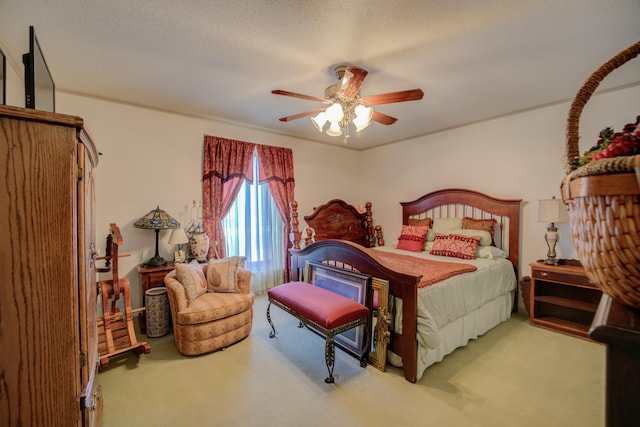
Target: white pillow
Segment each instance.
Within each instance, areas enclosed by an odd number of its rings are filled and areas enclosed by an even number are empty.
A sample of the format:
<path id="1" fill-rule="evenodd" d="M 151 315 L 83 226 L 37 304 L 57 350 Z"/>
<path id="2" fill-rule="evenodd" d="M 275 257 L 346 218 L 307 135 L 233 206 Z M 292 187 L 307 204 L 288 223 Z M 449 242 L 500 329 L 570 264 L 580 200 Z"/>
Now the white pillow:
<path id="1" fill-rule="evenodd" d="M 430 242 L 434 240 L 436 232 L 444 234 L 450 234 L 452 230 L 457 230 L 462 229 L 462 218 L 435 218 L 432 225 L 427 234 L 427 241 Z"/>
<path id="2" fill-rule="evenodd" d="M 480 236 L 480 246 L 489 246 L 492 242 L 492 238 L 490 233 L 486 231 L 482 230 L 468 229 L 455 229 L 447 232 L 447 234 L 457 234 L 465 236 Z"/>
<path id="3" fill-rule="evenodd" d="M 494 246 L 480 246 L 477 248 L 476 257 L 479 258 L 494 259 L 503 258 L 507 258 L 507 253 L 500 249 Z"/>

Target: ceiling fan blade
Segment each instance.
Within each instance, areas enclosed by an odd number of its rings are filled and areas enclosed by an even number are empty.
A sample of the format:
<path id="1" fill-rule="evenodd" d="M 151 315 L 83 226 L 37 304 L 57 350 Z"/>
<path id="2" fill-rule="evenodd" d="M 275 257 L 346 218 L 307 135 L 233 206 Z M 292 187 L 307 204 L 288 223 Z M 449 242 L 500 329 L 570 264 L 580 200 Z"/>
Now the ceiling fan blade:
<path id="1" fill-rule="evenodd" d="M 422 90 L 418 89 L 412 89 L 414 90 L 409 90 L 389 93 L 369 96 L 362 98 L 362 102 L 366 105 L 369 106 L 393 103 L 409 101 L 422 99 L 424 94 Z"/>
<path id="2" fill-rule="evenodd" d="M 330 101 L 326 99 L 307 95 L 292 92 L 281 90 L 272 90 L 272 94 L 282 95 L 302 99 L 318 102 L 326 104 L 331 104 L 331 101 Z"/>
<path id="3" fill-rule="evenodd" d="M 385 125 L 389 125 L 394 124 L 397 120 L 397 118 L 381 113 L 377 111 L 373 112 L 372 120 Z"/>
<path id="4" fill-rule="evenodd" d="M 365 78 L 368 73 L 367 71 L 358 67 L 346 67 L 343 77 L 342 77 L 340 94 L 347 99 L 351 99 L 358 95 L 361 86 Z"/>
<path id="5" fill-rule="evenodd" d="M 319 113 L 325 110 L 323 109 L 317 109 L 313 110 L 285 117 L 279 118 L 279 121 L 286 122 L 290 121 L 304 117 Z"/>

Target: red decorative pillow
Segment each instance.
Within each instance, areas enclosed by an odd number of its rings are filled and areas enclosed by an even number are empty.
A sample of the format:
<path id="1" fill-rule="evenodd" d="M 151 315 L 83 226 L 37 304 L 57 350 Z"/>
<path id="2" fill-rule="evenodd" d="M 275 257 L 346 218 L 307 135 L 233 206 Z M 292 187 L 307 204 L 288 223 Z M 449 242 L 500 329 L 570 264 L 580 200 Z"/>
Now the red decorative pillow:
<path id="1" fill-rule="evenodd" d="M 434 241 L 432 245 L 431 255 L 437 255 L 467 259 L 476 259 L 476 251 L 480 241 L 480 236 L 465 236 L 457 234 L 446 234 L 436 233 Z"/>
<path id="2" fill-rule="evenodd" d="M 428 231 L 429 227 L 403 225 L 401 233 L 396 248 L 416 252 L 422 252 L 425 244 L 427 231 Z"/>

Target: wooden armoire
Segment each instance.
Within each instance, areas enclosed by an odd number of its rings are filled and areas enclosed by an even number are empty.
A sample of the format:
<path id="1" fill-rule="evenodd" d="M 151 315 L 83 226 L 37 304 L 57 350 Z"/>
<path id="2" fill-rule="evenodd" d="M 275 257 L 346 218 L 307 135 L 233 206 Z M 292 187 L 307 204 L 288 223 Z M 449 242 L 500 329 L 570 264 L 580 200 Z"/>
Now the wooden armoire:
<path id="1" fill-rule="evenodd" d="M 96 249 L 94 223 L 94 170 L 98 162 L 98 152 L 80 117 L 0 105 L 0 426 L 99 426 L 102 404 L 97 378 L 97 337 L 96 312 L 97 294 L 95 268 Z"/>

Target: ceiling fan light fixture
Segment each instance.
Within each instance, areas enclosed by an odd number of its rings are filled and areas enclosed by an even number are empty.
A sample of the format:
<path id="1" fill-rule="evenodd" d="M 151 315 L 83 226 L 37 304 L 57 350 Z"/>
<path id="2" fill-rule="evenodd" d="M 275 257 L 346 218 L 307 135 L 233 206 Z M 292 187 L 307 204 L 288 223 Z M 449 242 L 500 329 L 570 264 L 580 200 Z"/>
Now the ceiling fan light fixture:
<path id="1" fill-rule="evenodd" d="M 282 122 L 287 122 L 304 117 L 312 116 L 311 121 L 321 133 L 325 129 L 327 121 L 331 123 L 325 134 L 331 136 L 339 136 L 344 135 L 344 144 L 348 140 L 351 126 L 359 133 L 373 121 L 385 125 L 393 125 L 398 119 L 375 110 L 371 106 L 419 100 L 425 95 L 421 89 L 414 89 L 360 97 L 360 90 L 363 82 L 368 72 L 360 67 L 349 65 L 340 65 L 334 68 L 338 82 L 325 88 L 325 97 L 323 98 L 282 90 L 272 90 L 272 94 L 281 95 L 317 102 L 328 106 L 284 117 L 278 119 Z"/>
<path id="2" fill-rule="evenodd" d="M 311 120 L 314 125 L 319 132 L 323 132 L 324 125 L 325 125 L 328 120 L 328 119 L 324 111 L 322 111 L 317 115 L 311 118 Z"/>
<path id="3" fill-rule="evenodd" d="M 344 117 L 344 113 L 341 103 L 335 102 L 329 107 L 325 110 L 326 118 L 333 124 L 338 124 Z"/>
<path id="4" fill-rule="evenodd" d="M 342 135 L 342 131 L 340 127 L 340 123 L 338 122 L 331 122 L 331 124 L 329 128 L 326 132 L 327 135 L 332 136 L 338 136 Z"/>

